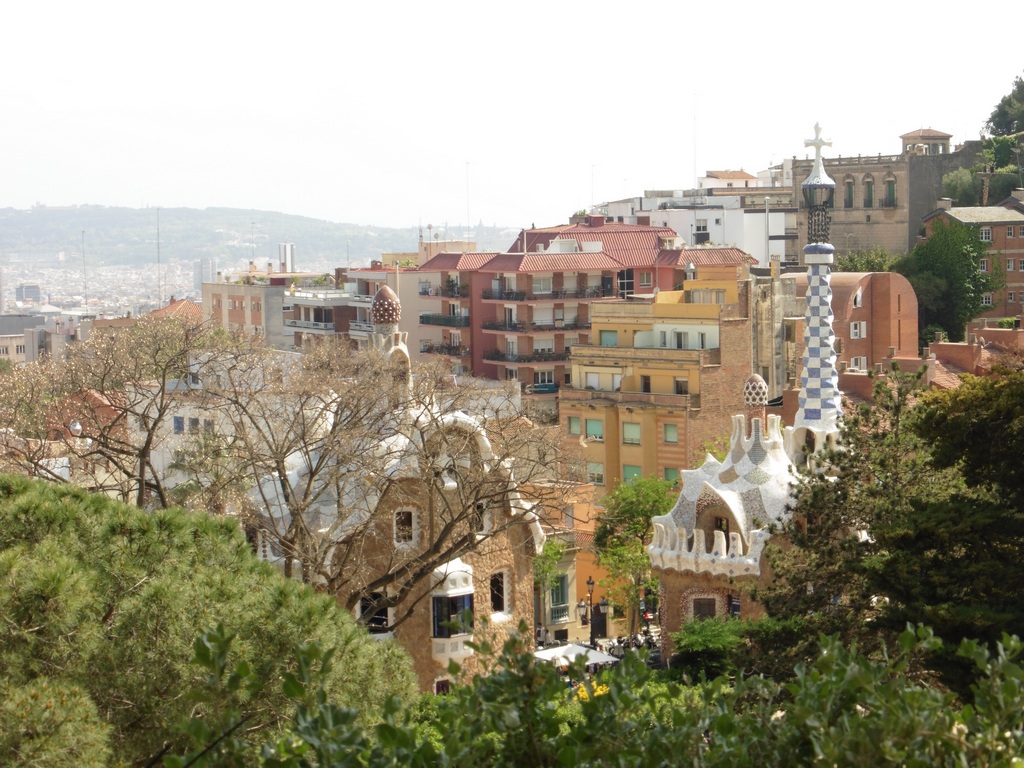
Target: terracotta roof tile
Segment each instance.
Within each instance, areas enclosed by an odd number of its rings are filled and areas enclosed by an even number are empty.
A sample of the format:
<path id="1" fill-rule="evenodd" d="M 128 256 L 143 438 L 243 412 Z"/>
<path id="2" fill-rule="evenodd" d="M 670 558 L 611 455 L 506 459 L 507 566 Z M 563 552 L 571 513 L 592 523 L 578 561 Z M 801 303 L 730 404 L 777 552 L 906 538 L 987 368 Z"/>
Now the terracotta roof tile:
<path id="1" fill-rule="evenodd" d="M 203 310 L 199 305 L 189 300 L 175 300 L 172 298 L 171 303 L 166 306 L 156 309 L 149 313 L 149 316 L 155 318 L 173 318 L 194 325 L 201 325 L 203 322 Z"/>
<path id="2" fill-rule="evenodd" d="M 960 376 L 968 372 L 957 366 L 951 363 L 937 360 L 933 360 L 929 364 L 931 368 L 931 386 L 941 389 L 954 389 L 960 386 L 961 382 Z"/>
<path id="3" fill-rule="evenodd" d="M 756 176 L 742 170 L 737 171 L 728 170 L 724 171 L 706 171 L 706 178 L 713 178 L 723 180 L 756 180 Z"/>
<path id="4" fill-rule="evenodd" d="M 475 253 L 441 253 L 436 255 L 421 266 L 420 271 L 431 271 L 435 270 L 448 271 L 468 271 L 477 270 L 498 253 L 496 252 L 479 252 Z"/>
<path id="5" fill-rule="evenodd" d="M 575 253 L 539 253 L 517 254 L 500 254 L 494 257 L 479 269 L 484 272 L 513 272 L 528 273 L 551 272 L 606 271 L 617 271 L 622 265 L 603 252 L 577 252 Z"/>
<path id="6" fill-rule="evenodd" d="M 732 247 L 698 247 L 673 250 L 664 250 L 659 254 L 658 261 L 659 266 L 674 266 L 683 267 L 691 262 L 698 266 L 729 266 L 743 264 L 757 265 L 757 259 L 738 248 Z"/>

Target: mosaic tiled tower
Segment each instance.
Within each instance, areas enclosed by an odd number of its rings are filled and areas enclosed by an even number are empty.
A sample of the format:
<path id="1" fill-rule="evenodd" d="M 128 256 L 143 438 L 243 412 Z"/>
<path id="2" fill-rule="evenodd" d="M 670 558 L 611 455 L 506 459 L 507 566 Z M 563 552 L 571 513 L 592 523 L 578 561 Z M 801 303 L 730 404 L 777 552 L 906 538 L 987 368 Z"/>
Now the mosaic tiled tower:
<path id="1" fill-rule="evenodd" d="M 836 361 L 832 306 L 831 271 L 835 249 L 828 243 L 830 222 L 835 183 L 824 170 L 821 149 L 832 144 L 820 138 L 820 126 L 815 125 L 815 139 L 805 140 L 805 146 L 815 146 L 816 157 L 812 172 L 802 186 L 808 213 L 808 245 L 803 249 L 804 261 L 808 268 L 808 283 L 804 335 L 804 347 L 798 408 L 792 429 L 798 443 L 790 447 L 791 455 L 810 447 L 807 432 L 814 434 L 813 450 L 821 449 L 827 439 L 834 442 L 838 429 L 841 405 Z"/>

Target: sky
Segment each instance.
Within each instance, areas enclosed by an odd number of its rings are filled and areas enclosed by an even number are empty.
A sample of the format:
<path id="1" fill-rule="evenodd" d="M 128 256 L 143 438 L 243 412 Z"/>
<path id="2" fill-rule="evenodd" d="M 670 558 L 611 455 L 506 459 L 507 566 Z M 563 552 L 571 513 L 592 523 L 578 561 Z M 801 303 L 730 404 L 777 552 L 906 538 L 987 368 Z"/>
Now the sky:
<path id="1" fill-rule="evenodd" d="M 899 153 L 899 135 L 925 126 L 952 134 L 954 142 L 978 138 L 991 111 L 1024 69 L 993 13 L 896 2 L 825 3 L 673 0 L 630 3 L 519 0 L 515 2 L 343 2 L 183 1 L 171 3 L 35 1 L 4 3 L 0 13 L 0 207 L 95 205 L 141 207 L 230 207 L 284 212 L 337 222 L 383 226 L 553 226 L 594 203 L 640 195 L 646 189 L 690 189 L 707 170 L 762 170 L 788 156 L 803 157 L 817 121 L 833 144 L 824 156 Z"/>

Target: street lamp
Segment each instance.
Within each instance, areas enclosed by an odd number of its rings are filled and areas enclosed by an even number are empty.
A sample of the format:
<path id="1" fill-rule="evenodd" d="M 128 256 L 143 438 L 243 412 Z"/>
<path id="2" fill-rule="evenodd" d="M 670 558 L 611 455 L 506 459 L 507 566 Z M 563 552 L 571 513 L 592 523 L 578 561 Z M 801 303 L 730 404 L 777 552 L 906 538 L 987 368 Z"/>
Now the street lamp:
<path id="1" fill-rule="evenodd" d="M 586 584 L 587 585 L 590 621 L 590 645 L 593 649 L 595 646 L 595 641 L 593 603 L 593 594 L 595 586 L 595 583 L 592 576 L 588 576 Z"/>

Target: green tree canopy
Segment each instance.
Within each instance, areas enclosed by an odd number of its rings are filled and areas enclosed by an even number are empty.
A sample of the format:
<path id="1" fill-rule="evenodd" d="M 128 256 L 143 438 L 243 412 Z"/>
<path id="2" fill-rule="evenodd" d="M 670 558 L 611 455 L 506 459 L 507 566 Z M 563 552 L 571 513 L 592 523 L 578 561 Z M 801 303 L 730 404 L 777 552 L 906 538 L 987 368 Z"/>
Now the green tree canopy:
<path id="1" fill-rule="evenodd" d="M 653 530 L 652 518 L 665 514 L 672 508 L 671 483 L 652 477 L 639 477 L 627 482 L 621 482 L 604 500 L 605 509 L 598 517 L 595 539 L 599 564 L 609 573 L 605 585 L 613 602 L 627 609 L 631 634 L 638 628 L 637 608 L 648 590 L 653 590 L 654 584 L 650 579 L 650 563 L 646 548 L 651 539 Z"/>
<path id="2" fill-rule="evenodd" d="M 1014 81 L 1011 91 L 1001 99 L 992 112 L 986 124 L 987 129 L 995 136 L 1006 136 L 1019 133 L 1024 131 L 1024 78 L 1017 76 Z"/>
<path id="3" fill-rule="evenodd" d="M 925 241 L 916 245 L 912 252 L 896 266 L 896 270 L 908 278 L 919 297 L 919 327 L 938 325 L 946 331 L 950 341 L 963 341 L 967 322 L 977 316 L 983 309 L 982 298 L 984 293 L 993 291 L 1002 286 L 1001 273 L 994 271 L 982 272 L 980 262 L 989 244 L 981 241 L 977 228 L 966 226 L 954 220 L 946 221 L 939 219 L 934 224 L 931 236 Z"/>
<path id="4" fill-rule="evenodd" d="M 245 716 L 246 730 L 274 735 L 291 716 L 292 710 L 277 681 L 294 669 L 293 647 L 312 641 L 337 650 L 338 660 L 324 686 L 331 696 L 358 709 L 368 724 L 381 715 L 386 696 L 411 694 L 412 679 L 408 658 L 395 644 L 374 642 L 333 599 L 283 577 L 256 559 L 234 520 L 171 509 L 148 513 L 72 487 L 52 485 L 13 476 L 0 476 L 0 653 L 0 699 L 24 703 L 19 726 L 11 731 L 8 709 L 0 708 L 4 734 L 0 742 L 0 764 L 28 764 L 31 756 L 54 755 L 45 765 L 95 765 L 109 752 L 122 764 L 142 763 L 165 748 L 177 748 L 172 726 L 180 719 L 204 710 L 205 674 L 191 663 L 194 642 L 204 628 L 220 623 L 236 637 L 231 660 L 246 665 L 268 690 L 238 690 L 230 698 Z M 70 733 L 77 734 L 78 752 L 69 748 Z"/>
<path id="5" fill-rule="evenodd" d="M 876 247 L 868 250 L 854 251 L 836 256 L 833 271 L 840 272 L 887 272 L 892 270 L 897 261 L 902 258 L 902 254 L 892 254 L 884 248 Z"/>

